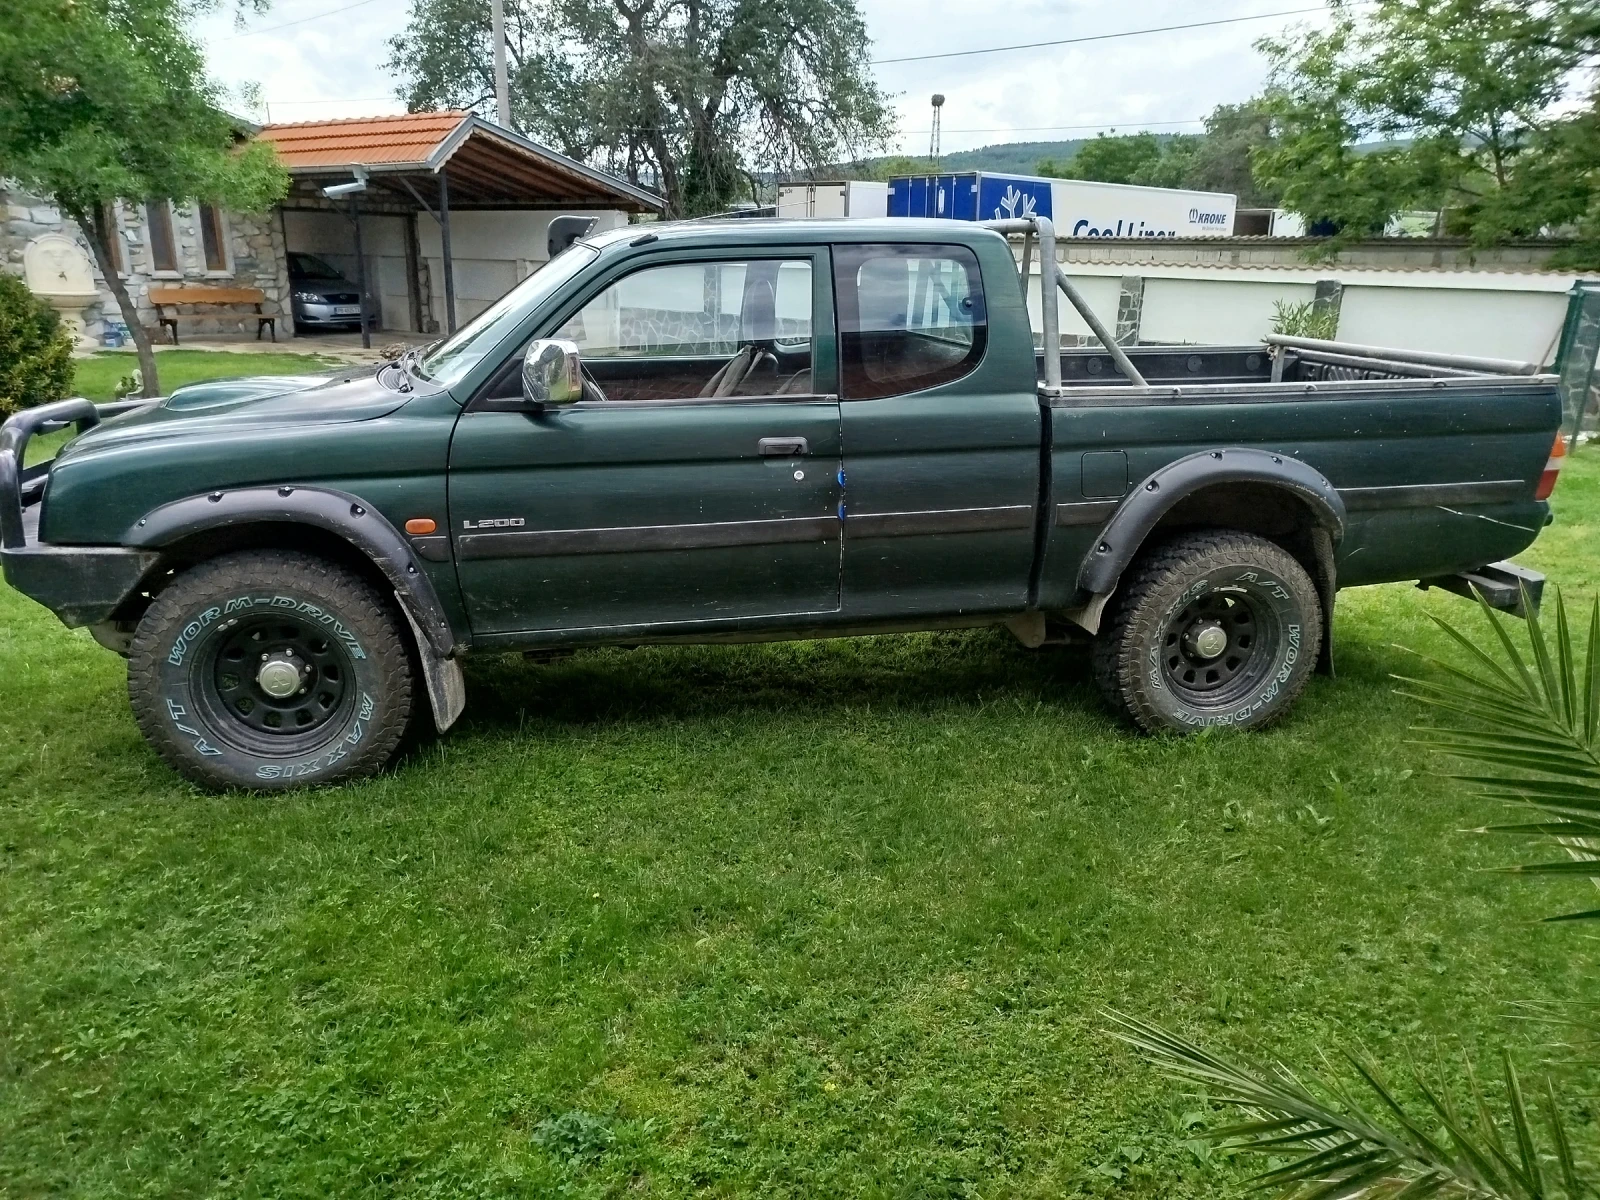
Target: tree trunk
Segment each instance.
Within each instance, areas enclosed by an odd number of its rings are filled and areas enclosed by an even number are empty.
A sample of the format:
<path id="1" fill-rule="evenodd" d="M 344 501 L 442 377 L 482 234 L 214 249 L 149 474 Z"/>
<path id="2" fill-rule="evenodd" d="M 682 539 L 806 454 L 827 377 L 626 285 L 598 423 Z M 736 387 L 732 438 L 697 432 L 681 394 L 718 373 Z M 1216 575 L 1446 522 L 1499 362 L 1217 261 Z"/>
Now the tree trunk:
<path id="1" fill-rule="evenodd" d="M 115 234 L 107 223 L 104 205 L 94 205 L 86 210 L 62 200 L 59 204 L 86 234 L 102 275 L 116 300 L 123 319 L 136 348 L 142 385 L 141 396 L 155 397 L 160 395 L 156 363 L 149 332 L 140 324 L 137 310 L 115 265 L 111 239 Z"/>

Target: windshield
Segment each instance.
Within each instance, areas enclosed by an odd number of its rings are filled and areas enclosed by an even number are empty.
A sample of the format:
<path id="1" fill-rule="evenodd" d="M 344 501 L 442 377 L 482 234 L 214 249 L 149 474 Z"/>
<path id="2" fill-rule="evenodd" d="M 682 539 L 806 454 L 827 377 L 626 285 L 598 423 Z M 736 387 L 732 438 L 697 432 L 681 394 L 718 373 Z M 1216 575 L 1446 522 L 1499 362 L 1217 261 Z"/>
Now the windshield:
<path id="1" fill-rule="evenodd" d="M 447 388 L 458 382 L 501 343 L 537 305 L 599 256 L 596 250 L 582 243 L 576 243 L 560 253 L 491 305 L 419 364 L 420 375 Z"/>
<path id="2" fill-rule="evenodd" d="M 289 252 L 288 257 L 291 274 L 300 279 L 341 281 L 344 277 L 338 270 L 328 263 L 315 255 L 302 252 Z"/>

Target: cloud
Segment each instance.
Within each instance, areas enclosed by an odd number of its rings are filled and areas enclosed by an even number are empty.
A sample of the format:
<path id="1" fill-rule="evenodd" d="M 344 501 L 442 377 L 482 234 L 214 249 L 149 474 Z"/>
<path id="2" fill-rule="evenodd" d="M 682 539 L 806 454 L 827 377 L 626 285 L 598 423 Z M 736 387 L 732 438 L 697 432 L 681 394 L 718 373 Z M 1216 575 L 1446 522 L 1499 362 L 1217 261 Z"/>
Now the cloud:
<path id="1" fill-rule="evenodd" d="M 369 0 L 356 6 L 325 0 L 277 0 L 265 14 L 251 18 L 241 31 L 230 14 L 217 13 L 197 23 L 196 32 L 206 49 L 212 76 L 230 88 L 243 80 L 258 83 L 272 121 L 299 121 L 403 112 L 404 106 L 395 96 L 395 78 L 383 67 L 388 55 L 386 40 L 402 30 L 410 10 L 405 0 Z M 264 121 L 267 110 L 247 114 Z"/>
<path id="2" fill-rule="evenodd" d="M 1258 93 L 1265 79 L 1266 62 L 1253 48 L 1255 40 L 1309 18 L 1275 18 L 1214 27 L 1122 38 L 1100 42 L 880 65 L 879 81 L 897 96 L 904 152 L 927 153 L 932 92 L 945 93 L 943 150 L 952 151 L 998 142 L 1079 137 L 1107 127 L 1198 130 L 1198 120 L 1219 103 L 1235 103 Z M 949 0 L 861 0 L 878 58 L 886 58 L 1077 37 L 1308 7 L 1316 0 L 1238 0 L 1217 9 L 1172 0 L 1049 2 L 1026 0 L 1004 6 Z"/>
<path id="3" fill-rule="evenodd" d="M 1217 103 L 1238 102 L 1260 91 L 1266 64 L 1252 46 L 1256 39 L 1295 24 L 1292 17 L 1082 44 L 877 66 L 879 82 L 896 97 L 903 153 L 927 152 L 932 92 L 945 93 L 943 149 L 949 151 L 1006 141 L 1062 139 L 1110 127 L 1191 131 Z M 392 75 L 384 68 L 387 39 L 402 30 L 410 10 L 406 0 L 279 0 L 240 31 L 229 14 L 215 13 L 196 26 L 216 78 L 228 85 L 256 81 L 275 121 L 310 120 L 402 111 Z M 1316 0 L 1229 0 L 1224 7 L 1199 8 L 1179 0 L 1015 0 L 1003 5 L 976 0 L 860 0 L 878 59 L 1082 36 L 1303 7 Z"/>

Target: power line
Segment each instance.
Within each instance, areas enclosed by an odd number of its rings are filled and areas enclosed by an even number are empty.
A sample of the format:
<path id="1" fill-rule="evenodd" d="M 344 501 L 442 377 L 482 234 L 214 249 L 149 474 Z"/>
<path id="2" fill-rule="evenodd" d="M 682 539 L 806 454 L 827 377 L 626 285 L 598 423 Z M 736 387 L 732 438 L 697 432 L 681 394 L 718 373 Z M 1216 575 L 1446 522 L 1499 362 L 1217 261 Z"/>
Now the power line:
<path id="1" fill-rule="evenodd" d="M 1119 38 L 1186 30 L 1326 11 L 1326 5 L 1312 7 L 1165 26 L 994 47 L 872 60 L 871 65 L 879 65 L 960 57 L 1101 41 Z"/>
<path id="2" fill-rule="evenodd" d="M 942 130 L 946 134 L 965 133 L 1077 131 L 1111 129 L 1124 125 L 1140 128 L 1148 127 L 1204 124 L 1205 118 L 1165 121 L 1143 121 L 1135 119 L 1079 125 L 980 127 Z M 903 132 L 907 135 L 930 133 L 929 129 L 910 129 Z"/>
<path id="3" fill-rule="evenodd" d="M 257 29 L 219 39 L 218 42 L 227 42 L 256 36 L 319 20 L 336 15 L 376 2 L 376 0 L 356 0 L 356 2 L 312 16 Z"/>
<path id="4" fill-rule="evenodd" d="M 282 106 L 291 105 L 317 105 L 384 101 L 401 102 L 399 98 L 391 94 L 373 96 L 338 98 L 305 99 L 295 100 L 267 99 L 266 103 Z"/>

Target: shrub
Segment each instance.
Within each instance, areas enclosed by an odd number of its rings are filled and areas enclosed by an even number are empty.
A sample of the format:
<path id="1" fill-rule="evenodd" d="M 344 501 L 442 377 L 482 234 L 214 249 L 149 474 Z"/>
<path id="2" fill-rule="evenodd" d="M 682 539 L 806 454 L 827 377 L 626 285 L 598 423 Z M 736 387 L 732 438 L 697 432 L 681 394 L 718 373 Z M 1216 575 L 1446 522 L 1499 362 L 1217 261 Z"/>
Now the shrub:
<path id="1" fill-rule="evenodd" d="M 1310 301 L 1293 304 L 1280 300 L 1274 303 L 1272 332 L 1282 335 L 1330 340 L 1336 340 L 1339 317 L 1337 310 L 1327 306 L 1319 307 Z"/>
<path id="2" fill-rule="evenodd" d="M 19 277 L 0 272 L 0 415 L 62 398 L 68 393 L 73 380 L 72 339 L 62 326 L 60 316 L 51 306 L 33 295 Z"/>

